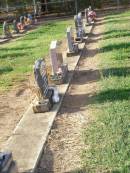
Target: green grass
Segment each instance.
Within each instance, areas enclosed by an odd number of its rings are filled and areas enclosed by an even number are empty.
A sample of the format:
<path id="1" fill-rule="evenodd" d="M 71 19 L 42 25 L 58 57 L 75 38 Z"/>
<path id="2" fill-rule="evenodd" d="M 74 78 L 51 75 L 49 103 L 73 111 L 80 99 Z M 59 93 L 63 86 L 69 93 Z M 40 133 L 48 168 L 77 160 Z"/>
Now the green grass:
<path id="1" fill-rule="evenodd" d="M 2 30 L 3 32 L 2 28 L 2 24 L 0 24 L 0 35 L 2 35 Z"/>
<path id="2" fill-rule="evenodd" d="M 98 93 L 93 97 L 93 101 L 90 107 L 96 111 L 94 120 L 85 130 L 84 135 L 84 139 L 86 148 L 83 152 L 83 163 L 87 173 L 130 173 L 130 21 L 130 11 L 124 13 L 115 15 L 113 14 L 105 17 L 105 28 L 103 34 L 103 39 L 100 43 L 100 52 L 99 56 L 100 62 L 100 69 L 101 78 L 99 82 L 100 89 Z"/>
<path id="3" fill-rule="evenodd" d="M 65 20 L 63 21 L 54 21 L 47 24 L 39 27 L 39 28 L 32 32 L 27 34 L 26 36 L 16 41 L 5 44 L 0 46 L 0 91 L 4 90 L 9 89 L 18 82 L 20 82 L 27 79 L 27 75 L 32 73 L 33 71 L 33 65 L 36 59 L 41 58 L 43 58 L 49 54 L 49 48 L 51 41 L 56 39 L 58 40 L 62 40 L 66 35 L 66 27 L 73 24 L 73 20 Z"/>

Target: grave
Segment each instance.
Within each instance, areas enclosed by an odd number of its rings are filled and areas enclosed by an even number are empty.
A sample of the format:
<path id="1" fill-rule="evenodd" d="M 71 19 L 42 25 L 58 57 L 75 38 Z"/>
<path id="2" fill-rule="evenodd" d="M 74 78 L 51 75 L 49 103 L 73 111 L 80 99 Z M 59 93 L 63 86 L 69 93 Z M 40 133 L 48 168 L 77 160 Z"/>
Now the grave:
<path id="1" fill-rule="evenodd" d="M 75 23 L 76 33 L 77 36 L 76 41 L 81 42 L 83 41 L 83 37 L 85 36 L 85 33 L 83 25 L 82 14 L 80 13 L 77 14 L 79 15 L 75 15 L 74 18 Z"/>
<path id="2" fill-rule="evenodd" d="M 75 43 L 74 34 L 72 28 L 73 27 L 68 27 L 67 30 L 67 41 L 68 45 L 67 56 L 71 56 L 75 55 L 79 52 L 78 43 Z"/>
<path id="3" fill-rule="evenodd" d="M 48 83 L 48 78 L 46 68 L 45 62 L 42 60 L 40 59 L 36 61 L 34 67 L 34 73 L 36 84 L 36 89 L 37 99 L 33 104 L 33 109 L 34 113 L 41 113 L 49 111 L 53 106 L 53 104 L 59 102 L 59 99 L 58 92 L 55 87 L 50 87 Z M 57 97 L 56 99 L 54 98 Z"/>
<path id="4" fill-rule="evenodd" d="M 88 22 L 89 25 L 94 23 L 96 18 L 96 12 L 91 9 L 91 6 L 89 6 L 87 14 Z"/>
<path id="5" fill-rule="evenodd" d="M 85 18 L 86 26 L 89 22 L 88 17 L 88 9 L 85 9 Z"/>
<path id="6" fill-rule="evenodd" d="M 17 26 L 17 21 L 15 20 L 13 20 L 13 34 L 18 34 L 19 32 L 19 30 Z"/>
<path id="7" fill-rule="evenodd" d="M 69 65 L 65 64 L 64 65 L 63 58 L 62 54 L 59 49 L 60 48 L 60 44 L 59 46 L 57 40 L 54 41 L 52 41 L 50 47 L 50 56 L 52 68 L 52 76 L 51 74 L 50 79 L 53 83 L 58 85 L 64 83 L 67 77 L 68 70 L 68 66 Z"/>
<path id="8" fill-rule="evenodd" d="M 3 37 L 4 39 L 11 38 L 12 38 L 12 35 L 10 31 L 9 25 L 6 20 L 5 22 L 4 20 L 3 27 Z"/>
<path id="9" fill-rule="evenodd" d="M 12 153 L 10 152 L 0 152 L 0 173 L 18 173 L 17 167 L 15 162 L 13 160 Z"/>

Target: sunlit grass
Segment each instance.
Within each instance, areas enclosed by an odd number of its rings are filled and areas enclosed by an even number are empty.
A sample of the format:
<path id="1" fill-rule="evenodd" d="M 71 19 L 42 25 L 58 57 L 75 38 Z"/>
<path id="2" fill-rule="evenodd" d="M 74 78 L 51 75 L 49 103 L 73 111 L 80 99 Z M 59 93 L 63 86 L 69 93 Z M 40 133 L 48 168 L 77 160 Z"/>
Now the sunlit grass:
<path id="1" fill-rule="evenodd" d="M 0 90 L 10 89 L 11 86 L 16 84 L 16 83 L 27 79 L 27 75 L 33 73 L 32 68 L 34 63 L 36 59 L 40 58 L 44 58 L 45 56 L 49 54 L 49 48 L 51 41 L 56 39 L 58 40 L 62 40 L 66 35 L 66 27 L 73 24 L 73 20 L 66 20 L 64 21 L 54 21 L 47 24 L 39 27 L 39 28 L 32 32 L 27 34 L 26 36 L 16 41 L 11 42 L 7 44 L 1 45 L 0 46 Z"/>
<path id="2" fill-rule="evenodd" d="M 100 46 L 100 51 L 99 55 L 100 63 L 100 69 L 101 78 L 99 83 L 100 89 L 98 93 L 94 96 L 92 105 L 92 109 L 97 110 L 97 114 L 95 114 L 95 121 L 89 124 L 84 133 L 84 137 L 86 148 L 83 153 L 84 167 L 85 165 L 86 172 L 93 173 L 103 173 L 107 172 L 112 173 L 130 173 L 130 21 L 130 11 L 120 14 L 116 15 L 112 14 L 105 17 L 105 29 L 103 33 L 103 40 L 99 42 Z"/>

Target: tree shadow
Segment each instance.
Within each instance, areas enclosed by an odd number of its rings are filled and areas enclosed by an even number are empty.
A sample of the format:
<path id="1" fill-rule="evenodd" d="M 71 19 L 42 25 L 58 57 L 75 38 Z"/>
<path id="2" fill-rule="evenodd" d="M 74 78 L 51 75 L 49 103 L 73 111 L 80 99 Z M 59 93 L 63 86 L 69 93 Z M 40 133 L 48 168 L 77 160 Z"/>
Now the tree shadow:
<path id="1" fill-rule="evenodd" d="M 19 53 L 21 52 L 17 53 L 19 52 L 13 52 L 15 53 L 3 54 L 5 55 L 0 55 L 0 59 L 5 59 L 10 57 L 13 58 L 20 57 L 28 54 L 26 53 L 21 53 L 23 52 Z"/>
<path id="2" fill-rule="evenodd" d="M 116 68 L 102 69 L 101 72 L 103 76 L 103 77 L 116 76 L 121 77 L 121 76 L 125 77 L 129 75 L 130 75 L 130 67 L 119 67 L 121 68 Z"/>
<path id="3" fill-rule="evenodd" d="M 34 46 L 25 46 L 23 47 L 22 45 L 21 47 L 17 47 L 7 48 L 0 48 L 0 51 L 14 51 L 23 50 L 35 48 Z"/>
<path id="4" fill-rule="evenodd" d="M 5 73 L 9 73 L 9 72 L 13 71 L 13 68 L 9 66 L 4 66 L 6 67 L 0 67 L 0 75 Z"/>
<path id="5" fill-rule="evenodd" d="M 130 48 L 130 43 L 127 43 L 126 42 L 117 44 L 116 43 L 107 45 L 108 46 L 104 46 L 100 49 L 100 53 L 106 52 L 114 50 L 125 49 Z"/>
<path id="6" fill-rule="evenodd" d="M 63 173 L 89 173 L 87 172 L 83 169 L 76 169 L 71 171 L 65 172 Z"/>
<path id="7" fill-rule="evenodd" d="M 87 70 L 81 70 L 81 71 L 77 69 L 75 72 L 74 77 L 74 79 L 77 79 L 75 80 L 73 80 L 71 84 L 75 84 L 82 85 L 89 83 L 95 82 L 99 80 L 100 78 L 100 74 L 99 70 L 91 70 L 93 69 Z"/>
<path id="8" fill-rule="evenodd" d="M 105 91 L 103 91 L 99 93 L 94 96 L 93 95 L 93 100 L 95 100 L 94 103 L 98 103 L 111 102 L 118 101 L 129 100 L 130 98 L 130 89 L 109 89 Z"/>
<path id="9" fill-rule="evenodd" d="M 112 31 L 105 32 L 102 34 L 106 36 L 103 37 L 103 40 L 113 38 L 126 37 L 130 36 L 130 30 L 110 30 Z"/>

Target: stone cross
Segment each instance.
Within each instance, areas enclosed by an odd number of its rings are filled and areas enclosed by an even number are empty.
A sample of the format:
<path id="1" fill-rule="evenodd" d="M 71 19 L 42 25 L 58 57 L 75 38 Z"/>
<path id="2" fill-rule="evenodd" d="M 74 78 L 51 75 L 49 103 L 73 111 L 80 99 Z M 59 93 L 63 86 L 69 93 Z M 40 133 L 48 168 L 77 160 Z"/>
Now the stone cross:
<path id="1" fill-rule="evenodd" d="M 68 44 L 69 52 L 73 52 L 74 50 L 74 44 L 73 46 L 74 42 L 74 39 L 72 35 L 72 27 L 68 27 L 67 30 L 67 40 Z"/>

